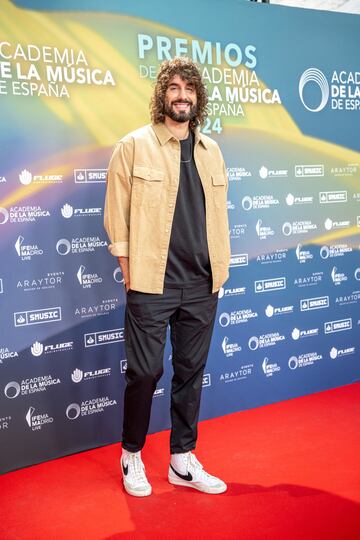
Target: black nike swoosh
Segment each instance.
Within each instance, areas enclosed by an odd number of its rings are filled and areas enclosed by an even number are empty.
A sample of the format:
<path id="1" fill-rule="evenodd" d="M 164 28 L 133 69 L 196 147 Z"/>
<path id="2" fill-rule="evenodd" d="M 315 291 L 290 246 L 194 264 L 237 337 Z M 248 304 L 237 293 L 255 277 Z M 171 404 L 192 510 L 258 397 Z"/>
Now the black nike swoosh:
<path id="1" fill-rule="evenodd" d="M 126 465 L 126 468 L 122 462 L 122 466 L 125 477 L 128 473 L 128 465 Z"/>
<path id="2" fill-rule="evenodd" d="M 186 481 L 192 481 L 193 479 L 192 475 L 188 471 L 187 475 L 180 474 L 180 473 L 176 471 L 172 465 L 170 463 L 170 466 L 172 470 L 177 476 Z"/>

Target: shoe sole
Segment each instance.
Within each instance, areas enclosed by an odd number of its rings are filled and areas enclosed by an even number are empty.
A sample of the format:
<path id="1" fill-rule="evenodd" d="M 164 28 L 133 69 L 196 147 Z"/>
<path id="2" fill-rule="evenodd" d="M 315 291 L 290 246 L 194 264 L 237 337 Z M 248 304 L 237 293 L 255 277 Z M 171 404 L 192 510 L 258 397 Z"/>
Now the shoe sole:
<path id="1" fill-rule="evenodd" d="M 132 496 L 139 497 L 145 497 L 151 495 L 152 491 L 151 487 L 148 491 L 143 491 L 141 492 L 137 491 L 133 491 L 130 487 L 126 486 L 125 481 L 123 481 L 124 488 L 127 493 Z"/>
<path id="2" fill-rule="evenodd" d="M 201 488 L 201 487 L 186 481 L 179 478 L 173 478 L 169 476 L 168 475 L 168 480 L 170 484 L 179 486 L 192 488 L 204 493 L 211 494 L 219 494 L 223 493 L 227 490 L 227 486 L 225 485 L 217 488 L 215 487 L 205 487 Z"/>

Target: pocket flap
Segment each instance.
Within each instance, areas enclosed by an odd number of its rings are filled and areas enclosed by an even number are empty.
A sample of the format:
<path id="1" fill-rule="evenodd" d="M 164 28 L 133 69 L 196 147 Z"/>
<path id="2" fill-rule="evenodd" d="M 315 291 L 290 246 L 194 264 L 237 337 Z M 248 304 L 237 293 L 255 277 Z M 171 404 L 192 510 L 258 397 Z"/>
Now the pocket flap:
<path id="1" fill-rule="evenodd" d="M 163 181 L 166 174 L 162 171 L 147 167 L 143 166 L 134 166 L 133 171 L 133 176 L 136 177 L 142 178 L 143 180 L 154 181 Z"/>
<path id="2" fill-rule="evenodd" d="M 225 185 L 225 181 L 224 174 L 222 173 L 218 174 L 213 174 L 212 177 L 212 181 L 213 185 Z"/>

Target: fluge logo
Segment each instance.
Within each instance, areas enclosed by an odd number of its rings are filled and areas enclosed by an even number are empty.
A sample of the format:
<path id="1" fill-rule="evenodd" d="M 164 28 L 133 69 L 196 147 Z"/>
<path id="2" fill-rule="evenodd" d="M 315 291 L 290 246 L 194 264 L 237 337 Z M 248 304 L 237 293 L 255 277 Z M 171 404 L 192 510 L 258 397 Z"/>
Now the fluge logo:
<path id="1" fill-rule="evenodd" d="M 29 185 L 32 181 L 32 176 L 31 172 L 25 169 L 24 170 L 23 169 L 19 175 L 19 179 L 20 181 L 23 185 Z"/>
<path id="2" fill-rule="evenodd" d="M 324 74 L 319 69 L 315 68 L 309 68 L 301 75 L 299 83 L 299 95 L 302 103 L 307 110 L 311 112 L 318 112 L 322 110 L 326 105 L 328 101 L 329 97 L 329 85 L 327 80 Z M 309 99 L 309 96 L 305 97 L 307 102 L 305 102 L 304 97 L 304 88 L 311 82 L 318 86 L 320 90 L 321 94 L 321 98 L 320 102 L 318 106 L 313 106 L 308 103 Z"/>

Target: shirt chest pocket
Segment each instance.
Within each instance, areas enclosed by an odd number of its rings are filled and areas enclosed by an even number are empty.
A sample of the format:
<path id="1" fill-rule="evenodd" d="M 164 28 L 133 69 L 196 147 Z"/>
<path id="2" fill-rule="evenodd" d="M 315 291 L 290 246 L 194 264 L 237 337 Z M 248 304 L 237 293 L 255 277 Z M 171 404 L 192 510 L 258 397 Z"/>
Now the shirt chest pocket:
<path id="1" fill-rule="evenodd" d="M 153 168 L 142 166 L 134 166 L 133 171 L 132 193 L 131 200 L 133 205 L 138 206 L 156 207 L 160 204 L 161 196 L 163 190 L 165 175 L 164 171 L 161 171 Z"/>
<path id="2" fill-rule="evenodd" d="M 226 207 L 226 185 L 224 175 L 223 173 L 216 173 L 211 175 L 212 181 L 212 190 L 214 202 L 216 207 Z"/>

